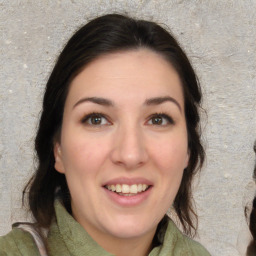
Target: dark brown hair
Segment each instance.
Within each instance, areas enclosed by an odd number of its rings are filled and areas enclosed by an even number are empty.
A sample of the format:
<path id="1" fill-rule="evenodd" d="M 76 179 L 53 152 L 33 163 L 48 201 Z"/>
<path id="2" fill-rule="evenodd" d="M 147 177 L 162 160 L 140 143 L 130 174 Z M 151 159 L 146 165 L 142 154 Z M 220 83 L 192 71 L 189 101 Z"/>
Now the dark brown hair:
<path id="1" fill-rule="evenodd" d="M 54 169 L 54 163 L 53 146 L 56 141 L 61 131 L 62 120 L 65 101 L 68 93 L 70 83 L 86 66 L 96 58 L 104 54 L 109 54 L 118 51 L 124 51 L 141 48 L 147 48 L 161 55 L 176 69 L 182 82 L 185 102 L 185 112 L 188 135 L 188 145 L 190 152 L 190 158 L 188 166 L 185 170 L 179 190 L 173 205 L 185 232 L 187 234 L 192 236 L 196 230 L 197 224 L 193 221 L 198 219 L 193 207 L 191 185 L 193 177 L 204 161 L 204 151 L 200 141 L 199 121 L 200 121 L 198 110 L 201 99 L 201 90 L 195 73 L 186 55 L 172 35 L 167 30 L 153 22 L 138 20 L 122 15 L 116 14 L 110 14 L 96 18 L 80 28 L 71 38 L 67 43 L 60 55 L 51 74 L 47 83 L 43 101 L 43 107 L 41 117 L 35 142 L 35 148 L 38 160 L 38 165 L 35 173 L 23 191 L 24 194 L 23 199 L 28 189 L 28 199 L 29 207 L 39 227 L 49 227 L 54 215 L 54 202 L 57 192 L 67 210 L 71 213 L 69 190 L 66 181 L 65 176 Z"/>
<path id="2" fill-rule="evenodd" d="M 249 228 L 251 232 L 253 239 L 249 245 L 247 249 L 247 256 L 251 256 L 256 255 L 256 197 L 255 195 L 252 205 L 252 209 L 249 220 Z M 256 161 L 255 163 L 254 171 L 253 176 L 255 180 L 256 178 Z M 256 139 L 254 145 L 254 151 L 256 155 Z"/>

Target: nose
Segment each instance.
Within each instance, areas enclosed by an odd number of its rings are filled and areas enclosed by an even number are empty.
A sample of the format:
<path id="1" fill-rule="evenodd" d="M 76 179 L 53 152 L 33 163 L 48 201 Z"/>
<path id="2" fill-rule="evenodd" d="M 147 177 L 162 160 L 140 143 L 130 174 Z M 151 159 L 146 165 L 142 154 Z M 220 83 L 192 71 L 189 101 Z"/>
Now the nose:
<path id="1" fill-rule="evenodd" d="M 113 149 L 111 153 L 111 158 L 112 162 L 116 164 L 124 167 L 125 169 L 130 170 L 135 169 L 145 164 L 148 160 L 148 153 L 146 147 L 146 142 L 143 135 L 141 130 L 137 127 L 133 126 L 125 127 L 121 127 L 117 130 L 114 138 Z"/>

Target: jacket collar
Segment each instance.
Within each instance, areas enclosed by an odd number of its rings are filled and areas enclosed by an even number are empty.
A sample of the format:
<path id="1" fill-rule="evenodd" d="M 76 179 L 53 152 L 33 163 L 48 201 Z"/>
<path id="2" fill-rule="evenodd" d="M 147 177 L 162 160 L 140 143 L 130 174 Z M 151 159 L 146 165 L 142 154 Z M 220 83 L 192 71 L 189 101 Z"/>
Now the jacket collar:
<path id="1" fill-rule="evenodd" d="M 58 248 L 58 256 L 61 247 L 61 253 L 67 255 L 67 253 L 74 256 L 87 255 L 113 256 L 113 255 L 104 250 L 101 246 L 96 243 L 86 231 L 66 210 L 60 201 L 56 200 L 55 204 L 56 222 L 52 224 L 50 230 L 48 240 L 50 243 L 50 248 Z M 149 255 L 150 256 L 156 256 L 173 255 L 172 253 L 178 240 L 183 239 L 183 236 L 172 221 L 169 221 L 163 240 L 163 244 L 153 248 Z M 57 255 L 57 250 L 56 252 L 52 251 L 53 255 Z"/>

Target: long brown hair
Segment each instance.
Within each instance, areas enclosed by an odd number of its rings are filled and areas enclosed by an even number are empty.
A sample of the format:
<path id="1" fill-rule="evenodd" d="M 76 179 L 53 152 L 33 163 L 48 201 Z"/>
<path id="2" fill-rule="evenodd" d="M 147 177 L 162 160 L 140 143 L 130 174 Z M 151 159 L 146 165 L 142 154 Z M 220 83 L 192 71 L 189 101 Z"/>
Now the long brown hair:
<path id="1" fill-rule="evenodd" d="M 190 153 L 190 158 L 188 166 L 185 170 L 180 187 L 173 205 L 186 234 L 191 236 L 195 233 L 197 226 L 196 222 L 197 216 L 194 210 L 192 197 L 191 186 L 193 177 L 198 169 L 202 166 L 204 159 L 204 150 L 200 142 L 199 111 L 201 96 L 201 92 L 198 80 L 194 71 L 186 55 L 175 39 L 167 30 L 153 22 L 138 20 L 123 15 L 115 14 L 110 14 L 96 18 L 80 28 L 71 38 L 67 43 L 60 55 L 46 85 L 41 116 L 35 142 L 35 148 L 38 161 L 38 165 L 35 173 L 23 191 L 23 202 L 26 194 L 28 194 L 28 199 L 29 207 L 39 227 L 49 227 L 54 215 L 54 202 L 57 192 L 67 210 L 71 212 L 69 191 L 65 177 L 54 169 L 53 143 L 57 141 L 61 130 L 63 111 L 70 84 L 76 75 L 84 69 L 86 65 L 101 55 L 115 52 L 141 48 L 147 48 L 162 55 L 177 71 L 182 82 L 185 102 L 185 112 L 188 135 L 188 145 Z"/>
<path id="2" fill-rule="evenodd" d="M 251 232 L 253 239 L 249 245 L 247 249 L 247 256 L 251 256 L 256 255 L 256 197 L 255 195 L 252 205 L 252 209 L 249 220 L 249 228 Z M 254 172 L 253 177 L 254 175 L 254 179 L 256 179 L 256 161 L 255 163 Z M 256 139 L 254 145 L 254 151 L 256 155 Z"/>

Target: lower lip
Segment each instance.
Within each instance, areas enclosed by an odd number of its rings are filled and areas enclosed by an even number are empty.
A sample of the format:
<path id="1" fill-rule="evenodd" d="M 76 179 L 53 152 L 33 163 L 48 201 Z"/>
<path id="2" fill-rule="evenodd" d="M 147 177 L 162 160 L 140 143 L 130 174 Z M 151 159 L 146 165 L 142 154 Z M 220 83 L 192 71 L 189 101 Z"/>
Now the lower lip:
<path id="1" fill-rule="evenodd" d="M 122 196 L 103 187 L 108 197 L 117 204 L 128 207 L 131 206 L 135 206 L 140 204 L 144 202 L 149 196 L 151 192 L 152 188 L 152 186 L 150 186 L 146 191 L 142 192 L 139 193 L 132 196 Z"/>

